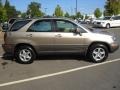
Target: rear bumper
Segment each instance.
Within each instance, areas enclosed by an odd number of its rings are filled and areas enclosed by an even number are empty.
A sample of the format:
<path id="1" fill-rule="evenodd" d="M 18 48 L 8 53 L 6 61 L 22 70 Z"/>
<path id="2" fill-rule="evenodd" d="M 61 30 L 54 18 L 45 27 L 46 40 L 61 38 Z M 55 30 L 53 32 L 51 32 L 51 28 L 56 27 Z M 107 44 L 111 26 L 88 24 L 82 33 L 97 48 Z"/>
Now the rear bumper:
<path id="1" fill-rule="evenodd" d="M 16 45 L 10 44 L 3 44 L 2 47 L 6 54 L 7 53 L 14 54 L 14 46 Z"/>
<path id="2" fill-rule="evenodd" d="M 113 43 L 111 44 L 110 45 L 110 53 L 112 53 L 116 51 L 118 48 L 119 50 L 119 44 L 117 43 Z"/>

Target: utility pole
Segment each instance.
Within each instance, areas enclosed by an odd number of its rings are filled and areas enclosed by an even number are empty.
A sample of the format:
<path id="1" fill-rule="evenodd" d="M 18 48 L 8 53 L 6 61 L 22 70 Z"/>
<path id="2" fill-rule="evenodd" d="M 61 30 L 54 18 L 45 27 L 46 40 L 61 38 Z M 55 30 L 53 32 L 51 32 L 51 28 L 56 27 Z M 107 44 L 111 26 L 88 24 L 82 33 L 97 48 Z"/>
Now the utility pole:
<path id="1" fill-rule="evenodd" d="M 47 8 L 43 8 L 45 9 L 45 15 L 47 15 Z"/>
<path id="2" fill-rule="evenodd" d="M 77 13 L 77 9 L 78 1 L 76 0 L 76 15 Z"/>

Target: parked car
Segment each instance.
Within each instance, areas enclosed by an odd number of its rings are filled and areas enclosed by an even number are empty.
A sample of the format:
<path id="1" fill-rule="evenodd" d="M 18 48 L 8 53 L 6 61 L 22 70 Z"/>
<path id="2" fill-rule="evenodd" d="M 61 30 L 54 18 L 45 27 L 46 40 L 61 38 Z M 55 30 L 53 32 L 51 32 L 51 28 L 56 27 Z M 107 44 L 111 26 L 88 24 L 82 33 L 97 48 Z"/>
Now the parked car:
<path id="1" fill-rule="evenodd" d="M 120 16 L 106 16 L 106 18 L 105 16 L 103 20 L 96 20 L 98 21 L 94 22 L 94 26 L 99 27 L 104 27 L 108 29 L 108 28 L 113 27 L 119 27 L 120 25 Z"/>
<path id="2" fill-rule="evenodd" d="M 88 24 L 90 24 L 91 20 L 89 19 L 85 19 L 85 23 Z"/>
<path id="3" fill-rule="evenodd" d="M 2 28 L 4 33 L 5 32 L 9 29 L 9 27 L 18 19 L 14 18 L 11 18 L 8 22 L 4 22 Z"/>
<path id="4" fill-rule="evenodd" d="M 12 25 L 14 23 L 18 20 L 22 20 L 22 18 L 13 18 L 9 19 L 9 21 L 4 23 L 3 22 L 2 30 L 3 28 L 3 32 L 6 32 Z"/>
<path id="5" fill-rule="evenodd" d="M 99 32 L 95 30 L 90 30 L 87 28 L 77 23 L 73 20 L 66 19 L 60 18 L 43 18 L 39 19 L 36 19 L 20 20 L 14 23 L 7 33 L 5 33 L 4 39 L 5 43 L 3 45 L 5 52 L 13 54 L 17 61 L 24 64 L 28 64 L 33 62 L 39 54 L 44 53 L 48 53 L 52 52 L 59 53 L 59 52 L 66 53 L 74 53 L 78 52 L 83 54 L 88 57 L 94 62 L 99 63 L 105 61 L 107 58 L 109 53 L 111 53 L 117 50 L 119 46 L 117 42 L 116 37 L 106 32 L 99 31 Z"/>
<path id="6" fill-rule="evenodd" d="M 95 23 L 101 20 L 103 20 L 103 18 L 98 18 L 96 19 L 92 19 L 91 24 L 97 24 Z"/>

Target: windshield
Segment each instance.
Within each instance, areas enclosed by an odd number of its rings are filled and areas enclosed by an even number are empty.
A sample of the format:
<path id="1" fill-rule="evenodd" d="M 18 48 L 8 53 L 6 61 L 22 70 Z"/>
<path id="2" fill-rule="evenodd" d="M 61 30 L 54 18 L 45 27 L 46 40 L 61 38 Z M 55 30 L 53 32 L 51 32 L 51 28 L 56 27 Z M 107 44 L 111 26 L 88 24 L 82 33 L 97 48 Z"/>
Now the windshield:
<path id="1" fill-rule="evenodd" d="M 89 31 L 93 31 L 94 29 L 93 28 L 88 26 L 89 25 L 83 24 L 81 24 L 77 22 L 73 21 L 75 23 L 80 25 L 80 28 L 85 29 Z"/>
<path id="2" fill-rule="evenodd" d="M 104 17 L 103 20 L 110 20 L 112 18 L 110 17 Z"/>
<path id="3" fill-rule="evenodd" d="M 93 31 L 94 29 L 93 28 L 88 26 L 84 24 L 80 24 L 83 28 L 89 30 L 89 31 Z"/>

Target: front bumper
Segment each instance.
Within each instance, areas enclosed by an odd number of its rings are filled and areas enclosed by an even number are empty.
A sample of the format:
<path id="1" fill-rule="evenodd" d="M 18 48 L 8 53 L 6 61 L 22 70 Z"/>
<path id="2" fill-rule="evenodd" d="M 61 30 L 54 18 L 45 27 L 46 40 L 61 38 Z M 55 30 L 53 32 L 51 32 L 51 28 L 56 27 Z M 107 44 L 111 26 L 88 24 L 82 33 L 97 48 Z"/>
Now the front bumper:
<path id="1" fill-rule="evenodd" d="M 113 43 L 111 44 L 110 45 L 110 53 L 112 53 L 116 51 L 118 48 L 119 50 L 119 44 L 117 43 Z"/>

